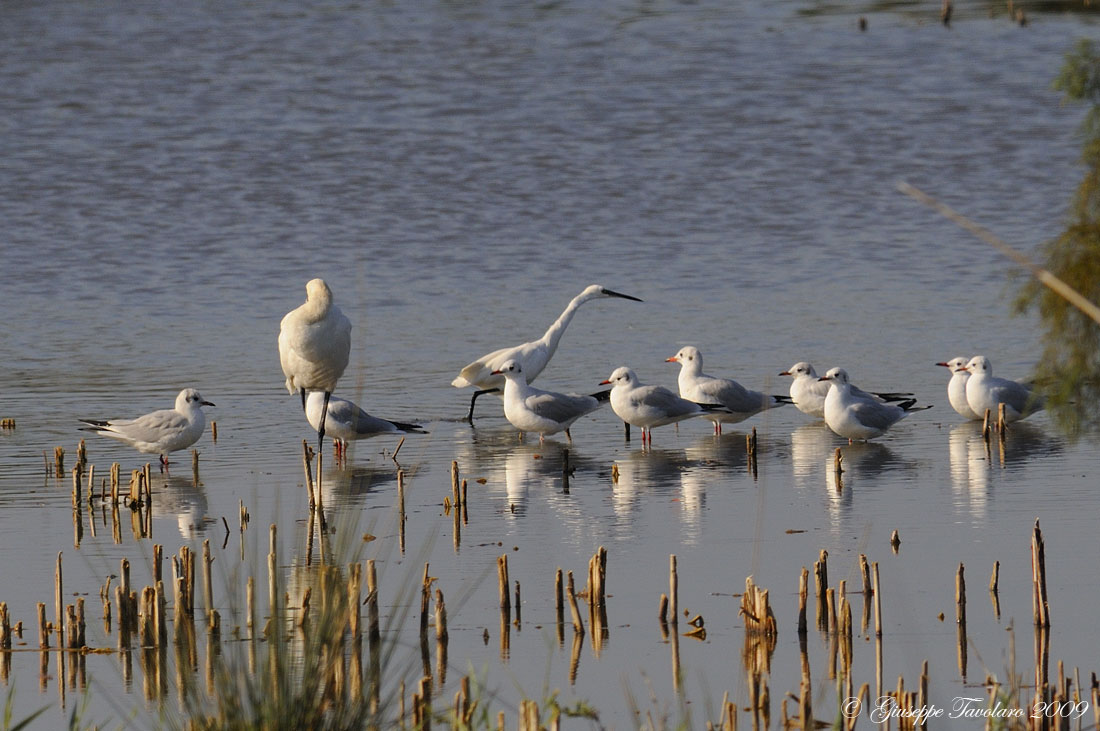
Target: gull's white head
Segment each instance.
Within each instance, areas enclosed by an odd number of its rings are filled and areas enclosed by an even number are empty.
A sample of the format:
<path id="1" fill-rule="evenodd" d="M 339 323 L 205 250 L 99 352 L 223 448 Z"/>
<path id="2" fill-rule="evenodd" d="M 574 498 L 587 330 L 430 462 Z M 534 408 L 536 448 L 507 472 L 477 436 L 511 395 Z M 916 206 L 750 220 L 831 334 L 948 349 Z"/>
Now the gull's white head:
<path id="1" fill-rule="evenodd" d="M 604 385 L 611 384 L 613 387 L 637 385 L 638 381 L 637 377 L 633 370 L 627 367 L 619 367 L 613 371 L 607 380 L 602 381 L 600 385 Z"/>
<path id="2" fill-rule="evenodd" d="M 509 359 L 502 364 L 499 369 L 492 371 L 490 375 L 502 375 L 508 379 L 521 378 L 526 379 L 521 366 L 518 362 L 513 359 Z"/>
<path id="3" fill-rule="evenodd" d="M 666 362 L 679 362 L 684 369 L 694 371 L 700 371 L 702 367 L 702 356 L 699 350 L 693 346 L 684 346 L 673 356 L 666 359 Z"/>
<path id="4" fill-rule="evenodd" d="M 819 379 L 821 381 L 830 381 L 838 386 L 847 385 L 849 384 L 849 377 L 846 371 L 841 368 L 837 367 L 829 370 L 824 376 Z"/>
<path id="5" fill-rule="evenodd" d="M 184 412 L 204 406 L 214 406 L 214 404 L 205 400 L 197 390 L 193 388 L 188 388 L 183 390 L 179 393 L 175 402 L 175 409 L 180 412 Z"/>
<path id="6" fill-rule="evenodd" d="M 952 374 L 959 372 L 969 375 L 969 371 L 966 370 L 967 363 L 967 359 L 963 357 L 956 357 L 949 360 L 936 363 L 939 366 L 947 367 Z"/>
<path id="7" fill-rule="evenodd" d="M 796 377 L 809 377 L 818 378 L 817 373 L 811 364 L 807 362 L 798 362 L 791 367 L 786 371 L 780 373 L 777 375 Z"/>
<path id="8" fill-rule="evenodd" d="M 988 376 L 992 376 L 992 366 L 990 360 L 984 356 L 979 355 L 974 357 L 963 367 L 973 375 L 981 374 Z"/>

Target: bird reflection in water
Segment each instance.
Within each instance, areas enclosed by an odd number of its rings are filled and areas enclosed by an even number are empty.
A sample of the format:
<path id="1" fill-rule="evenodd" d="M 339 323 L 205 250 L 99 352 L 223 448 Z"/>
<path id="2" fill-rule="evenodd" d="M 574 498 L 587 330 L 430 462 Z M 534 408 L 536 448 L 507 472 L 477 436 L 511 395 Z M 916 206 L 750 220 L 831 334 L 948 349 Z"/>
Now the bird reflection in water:
<path id="1" fill-rule="evenodd" d="M 181 536 L 185 539 L 192 540 L 204 535 L 208 527 L 218 521 L 208 517 L 208 501 L 201 483 L 197 483 L 193 477 L 181 477 L 165 476 L 162 480 L 152 479 L 154 515 L 170 514 L 175 516 Z"/>
<path id="2" fill-rule="evenodd" d="M 322 500 L 326 510 L 353 507 L 365 501 L 369 494 L 386 485 L 396 485 L 398 469 L 402 469 L 400 465 L 381 463 L 377 466 L 354 466 L 326 467 L 322 476 L 321 490 Z"/>
<path id="3" fill-rule="evenodd" d="M 1017 421 L 1009 425 L 1003 434 L 991 429 L 988 438 L 982 436 L 982 422 L 973 421 L 957 424 L 951 428 L 948 439 L 951 481 L 956 497 L 956 505 L 975 518 L 984 518 L 992 495 L 993 476 L 996 469 L 1010 470 L 1034 463 L 1036 459 L 1053 456 L 1062 452 L 1063 445 L 1034 424 Z"/>

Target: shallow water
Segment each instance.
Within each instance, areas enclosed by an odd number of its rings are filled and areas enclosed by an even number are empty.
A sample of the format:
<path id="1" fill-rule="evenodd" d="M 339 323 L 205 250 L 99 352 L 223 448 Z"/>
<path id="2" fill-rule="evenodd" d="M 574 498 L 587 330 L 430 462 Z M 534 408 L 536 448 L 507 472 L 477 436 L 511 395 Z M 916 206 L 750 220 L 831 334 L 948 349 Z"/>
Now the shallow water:
<path id="1" fill-rule="evenodd" d="M 405 440 L 407 553 L 395 549 L 393 440 L 356 445 L 350 474 L 331 474 L 330 517 L 344 534 L 376 533 L 384 604 L 428 560 L 450 605 L 450 684 L 470 667 L 486 668 L 505 705 L 561 687 L 563 702 L 587 698 L 614 728 L 630 726 L 624 684 L 646 705 L 645 677 L 676 716 L 668 649 L 654 620 L 670 554 L 679 556 L 681 606 L 706 617 L 707 641 L 680 640 L 688 708 L 698 726 L 725 692 L 747 704 L 736 594 L 749 574 L 771 592 L 781 631 L 770 678 L 773 699 L 798 690 L 801 661 L 794 626 L 799 569 L 828 549 L 832 579 L 854 582 L 861 551 L 883 567 L 885 677 L 915 681 L 926 658 L 940 706 L 964 692 L 951 620 L 956 566 L 965 562 L 971 582 L 969 683 L 1005 671 L 1008 625 L 1030 649 L 1029 538 L 1037 516 L 1046 535 L 1054 620 L 1051 657 L 1095 671 L 1096 440 L 1066 441 L 1042 413 L 1012 430 L 1002 459 L 948 408 L 940 359 L 984 352 L 1002 376 L 1025 377 L 1038 351 L 1035 319 L 1011 316 L 1012 266 L 997 253 L 895 190 L 902 179 L 933 193 L 1027 252 L 1060 231 L 1078 178 L 1078 108 L 1063 106 L 1050 84 L 1076 37 L 1097 35 L 1091 15 L 1033 12 L 1027 28 L 981 11 L 942 28 L 936 3 L 903 4 L 868 14 L 869 31 L 856 30 L 857 10 L 782 3 L 472 5 L 455 3 L 93 6 L 49 2 L 8 4 L 0 31 L 8 55 L 0 71 L 3 242 L 0 413 L 18 428 L 0 433 L 0 597 L 32 637 L 36 602 L 50 602 L 57 551 L 64 551 L 66 592 L 85 594 L 95 617 L 98 589 L 128 556 L 143 587 L 154 540 L 169 550 L 210 538 L 227 589 L 266 548 L 268 524 L 277 523 L 284 566 L 301 566 L 306 540 L 300 440 L 313 438 L 295 399 L 284 392 L 274 343 L 280 317 L 303 300 L 306 280 L 323 275 L 354 325 L 352 361 L 339 390 L 378 416 L 425 423 L 431 434 Z M 581 309 L 538 386 L 586 392 L 622 364 L 648 382 L 675 384 L 675 366 L 662 361 L 687 342 L 703 350 L 708 371 L 781 394 L 788 383 L 775 374 L 799 360 L 844 367 L 866 389 L 912 391 L 934 409 L 913 415 L 880 440 L 846 450 L 845 491 L 830 484 L 832 450 L 843 441 L 788 406 L 714 438 L 705 422 L 657 429 L 652 450 L 624 441 L 621 423 L 606 409 L 574 426 L 570 491 L 561 487 L 561 440 L 517 442 L 493 398 L 482 399 L 474 429 L 460 422 L 470 395 L 448 383 L 477 354 L 539 335 L 570 298 L 592 281 L 646 300 L 590 302 Z M 44 476 L 43 454 L 62 444 L 72 465 L 79 418 L 127 416 L 166 406 L 185 385 L 214 401 L 219 440 L 201 439 L 201 486 L 193 486 L 183 453 L 171 480 L 156 481 L 154 539 L 136 539 L 126 525 L 119 546 L 102 524 L 75 549 L 68 481 Z M 568 649 L 552 639 L 554 568 L 582 573 L 597 546 L 607 546 L 610 636 L 597 659 L 587 643 L 571 684 Z M 125 690 L 114 657 L 90 657 L 90 721 L 118 720 L 147 705 L 137 686 Z M 523 619 L 502 662 L 491 569 L 505 550 L 524 592 Z M 16 718 L 48 703 L 43 729 L 65 718 L 54 679 L 40 692 L 36 652 L 14 655 Z M 442 510 L 452 459 L 470 479 L 470 510 L 458 548 Z M 147 460 L 119 444 L 88 437 L 89 458 L 101 477 L 114 460 L 130 471 Z M 835 692 L 823 669 L 827 643 L 810 632 L 818 718 L 835 712 Z M 981 588 L 995 560 L 1001 561 L 1001 617 L 995 617 Z M 856 640 L 856 684 L 873 679 L 873 642 Z M 745 431 L 755 426 L 762 444 L 757 475 L 746 468 Z M 242 549 L 234 526 L 240 500 L 254 516 Z M 896 556 L 887 541 L 895 528 L 903 540 Z M 88 644 L 114 647 L 98 629 Z M 223 550 L 223 515 L 234 530 Z"/>

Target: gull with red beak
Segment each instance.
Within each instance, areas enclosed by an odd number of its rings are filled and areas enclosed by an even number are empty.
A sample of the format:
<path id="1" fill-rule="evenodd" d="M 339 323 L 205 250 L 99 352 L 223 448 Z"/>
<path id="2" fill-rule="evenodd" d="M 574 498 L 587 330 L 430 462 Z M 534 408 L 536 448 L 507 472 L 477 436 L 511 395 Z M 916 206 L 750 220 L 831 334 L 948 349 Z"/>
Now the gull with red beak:
<path id="1" fill-rule="evenodd" d="M 703 417 L 713 422 L 715 434 L 721 434 L 721 423 L 737 423 L 767 409 L 792 403 L 790 397 L 770 395 L 747 389 L 734 380 L 711 376 L 702 372 L 703 362 L 701 352 L 695 346 L 686 346 L 665 361 L 679 363 L 681 368 L 678 378 L 678 389 L 681 397 L 700 404 L 715 404 L 724 406 L 727 411 L 708 413 Z"/>
<path id="2" fill-rule="evenodd" d="M 914 408 L 915 399 L 903 401 L 896 405 L 858 396 L 853 393 L 848 374 L 843 368 L 832 368 L 820 380 L 831 382 L 831 387 L 825 401 L 825 420 L 830 429 L 839 435 L 848 439 L 850 443 L 855 440 L 868 440 L 882 435 L 892 426 L 913 411 L 931 407 Z"/>
<path id="3" fill-rule="evenodd" d="M 642 428 L 642 444 L 651 443 L 651 428 L 673 423 L 712 412 L 725 410 L 725 406 L 710 404 L 701 404 L 682 398 L 663 386 L 645 385 L 640 382 L 632 369 L 620 366 L 601 385 L 612 385 L 610 399 L 613 410 L 625 423 Z"/>
<path id="4" fill-rule="evenodd" d="M 504 395 L 504 410 L 507 420 L 522 432 L 538 432 L 542 444 L 545 435 L 564 431 L 568 440 L 572 443 L 570 428 L 575 421 L 599 408 L 608 398 L 608 392 L 589 395 L 566 394 L 538 389 L 528 384 L 522 367 L 516 360 L 509 360 L 491 374 L 505 377 Z"/>
<path id="5" fill-rule="evenodd" d="M 973 357 L 963 368 L 971 374 L 966 383 L 967 402 L 971 410 L 982 419 L 987 409 L 992 415 L 997 416 L 999 404 L 1005 403 L 1005 420 L 1010 422 L 1022 419 L 1044 408 L 1044 400 L 1029 385 L 1003 378 L 993 377 L 991 361 L 984 356 L 979 355 Z"/>
<path id="6" fill-rule="evenodd" d="M 978 420 L 984 418 L 969 407 L 966 391 L 970 373 L 965 367 L 968 361 L 966 357 L 956 357 L 950 360 L 936 363 L 936 365 L 948 368 L 951 375 L 948 385 L 948 395 L 949 403 L 955 411 L 968 420 Z"/>

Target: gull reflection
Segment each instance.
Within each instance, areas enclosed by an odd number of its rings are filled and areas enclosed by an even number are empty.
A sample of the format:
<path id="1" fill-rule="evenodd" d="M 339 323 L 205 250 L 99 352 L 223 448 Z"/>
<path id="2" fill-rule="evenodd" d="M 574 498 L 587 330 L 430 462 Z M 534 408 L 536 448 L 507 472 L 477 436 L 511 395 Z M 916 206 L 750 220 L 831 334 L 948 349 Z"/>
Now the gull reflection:
<path id="1" fill-rule="evenodd" d="M 747 465 L 746 434 L 735 432 L 730 432 L 719 435 L 704 436 L 700 438 L 684 450 L 685 456 L 691 461 L 702 465 L 716 467 L 718 466 L 741 470 L 745 470 Z"/>
<path id="2" fill-rule="evenodd" d="M 338 509 L 350 507 L 362 502 L 381 485 L 396 484 L 399 466 L 391 461 L 387 464 L 381 461 L 377 466 L 352 466 L 344 465 L 338 468 L 335 463 L 326 463 L 322 471 L 321 488 L 322 501 L 326 509 Z"/>
<path id="3" fill-rule="evenodd" d="M 508 516 L 525 515 L 527 510 L 529 493 L 533 488 L 538 496 L 552 493 L 558 489 L 562 478 L 562 453 L 560 449 L 548 448 L 546 444 L 540 445 L 536 443 L 514 445 L 504 458 L 504 478 L 505 490 L 509 504 Z"/>
<path id="4" fill-rule="evenodd" d="M 952 487 L 956 497 L 956 506 L 962 507 L 974 517 L 985 517 L 989 492 L 991 471 L 990 467 L 988 445 L 981 433 L 981 422 L 969 421 L 954 425 L 949 434 L 949 458 Z"/>
<path id="5" fill-rule="evenodd" d="M 827 459 L 831 460 L 836 444 L 835 434 L 822 422 L 803 424 L 791 432 L 791 457 L 795 487 L 799 489 L 816 489 L 820 484 L 820 467 Z M 832 473 L 832 466 L 830 462 L 826 473 Z"/>
<path id="6" fill-rule="evenodd" d="M 870 487 L 880 484 L 884 475 L 889 472 L 915 470 L 918 463 L 901 457 L 893 450 L 883 444 L 875 442 L 858 442 L 842 447 L 842 471 L 838 476 L 835 466 L 835 449 L 838 444 L 834 441 L 822 457 L 819 468 L 824 470 L 826 489 L 826 506 L 830 514 L 834 527 L 839 528 L 851 515 L 855 492 L 863 485 Z"/>
<path id="7" fill-rule="evenodd" d="M 982 436 L 982 422 L 966 422 L 954 426 L 949 433 L 949 453 L 952 487 L 956 496 L 956 504 L 975 518 L 984 518 L 992 495 L 992 485 L 995 472 L 999 470 L 1009 471 L 1033 464 L 1036 459 L 1054 455 L 1062 452 L 1062 442 L 1053 439 L 1034 424 L 1023 422 L 1013 422 L 1002 436 L 993 429 L 987 439 Z"/>
<path id="8" fill-rule="evenodd" d="M 614 480 L 612 506 L 618 516 L 625 516 L 633 513 L 639 502 L 639 497 L 642 492 L 671 493 L 680 483 L 680 475 L 688 463 L 682 450 L 667 450 L 656 448 L 647 448 L 634 451 L 614 463 L 618 477 Z"/>
<path id="9" fill-rule="evenodd" d="M 215 521 L 207 517 L 208 505 L 207 498 L 201 486 L 196 484 L 192 477 L 179 477 L 164 476 L 161 483 L 155 475 L 151 482 L 154 488 L 153 503 L 154 515 L 173 514 L 176 518 L 181 537 L 189 540 L 198 538 L 205 533 L 207 527 Z"/>
<path id="10" fill-rule="evenodd" d="M 698 544 L 702 531 L 701 522 L 706 501 L 706 482 L 715 480 L 713 471 L 700 468 L 684 469 L 681 474 L 681 521 L 682 525 L 681 536 L 682 541 L 687 544 Z"/>
<path id="11" fill-rule="evenodd" d="M 598 471 L 598 467 L 575 447 L 548 437 L 541 445 L 536 435 L 522 437 L 513 427 L 501 428 L 475 428 L 471 430 L 473 438 L 456 443 L 456 458 L 461 465 L 475 465 L 479 475 L 485 478 L 485 493 L 506 499 L 505 514 L 513 519 L 526 514 L 533 500 L 545 502 L 565 520 L 580 520 L 584 517 L 576 515 L 573 502 L 567 498 L 568 487 L 564 476 L 567 460 L 571 479 Z"/>

